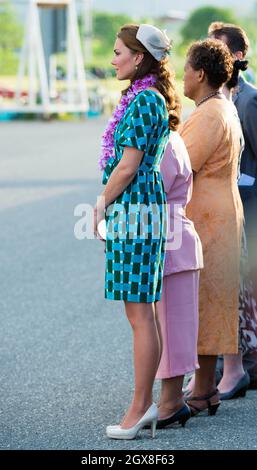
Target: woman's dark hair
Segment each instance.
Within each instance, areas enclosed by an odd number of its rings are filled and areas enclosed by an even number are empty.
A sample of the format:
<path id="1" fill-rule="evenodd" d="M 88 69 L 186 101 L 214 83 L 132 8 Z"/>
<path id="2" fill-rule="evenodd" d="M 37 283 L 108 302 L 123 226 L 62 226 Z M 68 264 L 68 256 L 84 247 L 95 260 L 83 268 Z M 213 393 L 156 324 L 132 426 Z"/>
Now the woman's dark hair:
<path id="1" fill-rule="evenodd" d="M 202 69 L 205 73 L 207 77 L 208 83 L 212 88 L 217 89 L 230 80 L 233 70 L 233 59 L 227 46 L 219 40 L 215 39 L 207 39 L 207 40 L 195 42 L 190 48 L 187 55 L 188 61 L 191 66 L 194 70 L 198 70 Z"/>
<path id="2" fill-rule="evenodd" d="M 180 122 L 180 115 L 181 107 L 179 99 L 175 89 L 175 74 L 170 70 L 167 57 L 158 62 L 147 50 L 142 43 L 135 38 L 140 26 L 132 24 L 128 24 L 121 27 L 120 31 L 118 32 L 117 37 L 130 49 L 132 53 L 143 53 L 144 57 L 134 75 L 131 81 L 133 83 L 135 80 L 140 79 L 149 74 L 156 76 L 157 80 L 155 86 L 164 97 L 169 116 L 169 128 L 172 130 L 176 130 Z M 129 87 L 121 93 L 125 94 Z"/>
<path id="3" fill-rule="evenodd" d="M 240 70 L 244 71 L 247 70 L 248 66 L 248 61 L 246 60 L 236 60 L 233 65 L 233 71 L 232 75 L 230 79 L 226 84 L 226 87 L 230 90 L 236 87 L 238 83 L 239 75 Z"/>

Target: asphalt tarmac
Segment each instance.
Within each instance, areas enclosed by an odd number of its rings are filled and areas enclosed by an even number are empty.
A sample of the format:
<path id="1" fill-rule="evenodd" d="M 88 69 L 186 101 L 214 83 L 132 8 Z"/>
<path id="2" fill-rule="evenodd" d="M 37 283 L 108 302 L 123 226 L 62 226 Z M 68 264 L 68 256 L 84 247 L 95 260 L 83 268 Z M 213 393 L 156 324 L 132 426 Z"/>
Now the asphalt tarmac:
<path id="1" fill-rule="evenodd" d="M 93 204 L 101 189 L 101 176 L 97 166 L 100 138 L 105 121 L 96 119 L 82 122 L 29 122 L 1 123 L 0 128 L 0 313 L 1 317 L 0 330 L 0 449 L 62 449 L 109 450 L 113 449 L 136 450 L 257 449 L 257 391 L 248 391 L 246 398 L 222 403 L 215 417 L 200 416 L 190 419 L 185 428 L 177 427 L 159 431 L 154 441 L 147 430 L 142 431 L 135 441 L 117 441 L 108 439 L 105 434 L 106 425 L 119 423 L 131 400 L 133 389 L 132 335 L 123 310 L 123 303 L 104 300 L 104 259 L 103 244 L 97 240 L 78 240 L 74 235 L 74 226 L 80 217 L 74 215 L 75 208 L 81 204 Z M 157 401 L 160 383 L 156 383 L 154 393 Z"/>

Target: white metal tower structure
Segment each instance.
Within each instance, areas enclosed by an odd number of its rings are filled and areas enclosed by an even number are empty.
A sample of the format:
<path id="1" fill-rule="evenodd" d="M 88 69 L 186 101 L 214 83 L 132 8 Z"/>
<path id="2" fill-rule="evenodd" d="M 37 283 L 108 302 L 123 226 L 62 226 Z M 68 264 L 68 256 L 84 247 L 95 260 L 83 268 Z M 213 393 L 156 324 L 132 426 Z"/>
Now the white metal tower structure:
<path id="1" fill-rule="evenodd" d="M 16 96 L 17 104 L 17 111 L 41 113 L 62 112 L 86 112 L 88 109 L 88 97 L 82 51 L 80 41 L 76 10 L 74 0 L 30 0 L 28 16 L 23 46 L 21 53 L 17 82 Z M 67 8 L 67 98 L 64 102 L 52 103 L 50 97 L 46 67 L 39 16 L 39 8 Z M 21 102 L 21 97 L 22 83 L 26 73 L 26 69 L 28 69 L 28 102 L 23 106 Z M 40 103 L 35 102 L 38 95 L 40 98 Z"/>
<path id="2" fill-rule="evenodd" d="M 92 59 L 92 33 L 93 29 L 92 18 L 92 0 L 83 0 L 84 8 L 83 7 L 84 13 L 84 55 L 85 61 L 90 63 Z"/>

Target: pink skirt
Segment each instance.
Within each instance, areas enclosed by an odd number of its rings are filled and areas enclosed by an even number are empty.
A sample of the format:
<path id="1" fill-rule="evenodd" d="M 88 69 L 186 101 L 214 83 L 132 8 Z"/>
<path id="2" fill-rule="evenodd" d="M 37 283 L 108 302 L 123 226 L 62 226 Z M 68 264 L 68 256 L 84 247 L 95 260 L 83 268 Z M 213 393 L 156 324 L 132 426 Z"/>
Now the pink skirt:
<path id="1" fill-rule="evenodd" d="M 198 306 L 199 274 L 200 276 L 200 270 L 194 270 L 171 274 L 163 277 L 163 288 L 161 301 L 157 303 L 158 316 L 161 326 L 163 345 L 163 351 L 156 378 L 161 379 L 174 377 L 184 375 L 199 368 L 197 353 L 198 323 L 199 319 Z"/>

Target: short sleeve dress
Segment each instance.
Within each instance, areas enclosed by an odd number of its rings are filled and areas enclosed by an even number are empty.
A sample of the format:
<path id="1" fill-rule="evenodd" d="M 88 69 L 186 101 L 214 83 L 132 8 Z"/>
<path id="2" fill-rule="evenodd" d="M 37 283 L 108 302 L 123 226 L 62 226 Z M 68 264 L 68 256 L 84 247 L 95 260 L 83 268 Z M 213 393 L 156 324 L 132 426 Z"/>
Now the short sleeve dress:
<path id="1" fill-rule="evenodd" d="M 160 164 L 169 137 L 168 114 L 164 98 L 159 94 L 151 90 L 144 90 L 138 94 L 128 107 L 123 117 L 116 128 L 114 136 L 115 144 L 115 158 L 109 160 L 105 169 L 103 177 L 103 184 L 107 184 L 112 172 L 121 159 L 126 146 L 138 149 L 144 152 L 140 165 L 133 180 L 112 204 L 106 210 L 107 237 L 106 244 L 105 299 L 120 300 L 141 303 L 149 303 L 157 301 L 161 298 L 167 224 L 166 199 L 162 178 L 160 172 Z"/>

